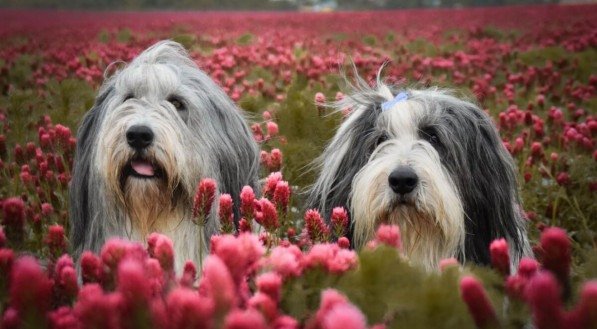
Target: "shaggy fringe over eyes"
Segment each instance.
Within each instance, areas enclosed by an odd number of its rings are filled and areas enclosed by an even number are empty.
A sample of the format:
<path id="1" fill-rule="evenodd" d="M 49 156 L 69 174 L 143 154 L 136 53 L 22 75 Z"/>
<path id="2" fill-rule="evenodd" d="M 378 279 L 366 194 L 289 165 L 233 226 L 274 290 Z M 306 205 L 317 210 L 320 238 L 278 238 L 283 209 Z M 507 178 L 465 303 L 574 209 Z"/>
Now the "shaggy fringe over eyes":
<path id="1" fill-rule="evenodd" d="M 320 175 L 309 191 L 308 207 L 319 209 L 327 219 L 333 207 L 342 206 L 349 210 L 351 217 L 351 240 L 354 247 L 360 247 L 369 239 L 380 222 L 393 222 L 400 225 L 406 242 L 406 253 L 413 262 L 422 264 L 429 269 L 436 269 L 441 258 L 450 257 L 481 264 L 489 264 L 489 244 L 495 239 L 504 237 L 509 241 L 513 263 L 517 263 L 522 256 L 531 255 L 516 180 L 516 170 L 512 158 L 504 147 L 491 118 L 474 103 L 457 98 L 448 90 L 432 88 L 418 90 L 410 88 L 400 89 L 384 84 L 378 76 L 376 86 L 372 88 L 359 76 L 348 94 L 340 101 L 333 104 L 336 110 L 351 109 L 351 113 L 340 126 L 321 156 L 314 163 Z M 420 179 L 412 206 L 397 206 L 394 195 L 388 185 L 388 176 L 397 165 L 407 165 L 415 171 Z M 381 104 L 394 98 L 401 91 L 408 93 L 408 100 L 397 103 L 385 111 L 381 111 Z M 429 134 L 435 136 L 430 141 Z"/>
<path id="2" fill-rule="evenodd" d="M 192 222 L 192 200 L 197 183 L 204 177 L 217 180 L 219 192 L 231 194 L 235 205 L 239 205 L 239 193 L 245 184 L 256 188 L 259 160 L 258 147 L 242 113 L 215 82 L 199 69 L 180 44 L 170 41 L 161 41 L 147 49 L 130 63 L 105 81 L 93 106 L 84 117 L 78 131 L 78 140 L 70 189 L 71 241 L 76 255 L 87 249 L 98 252 L 107 238 L 114 236 L 143 241 L 148 231 L 157 230 L 172 237 L 177 257 L 177 266 L 182 266 L 185 258 L 199 260 L 198 236 L 203 233 L 207 242 L 212 234 L 218 234 L 217 203 L 201 234 Z M 161 179 L 132 180 L 123 174 L 127 164 L 140 154 L 152 160 L 163 173 Z M 154 135 L 153 143 L 144 151 L 135 150 L 127 145 L 126 130 L 134 125 L 143 125 L 151 128 Z M 239 211 L 237 206 L 234 212 L 238 221 Z"/>

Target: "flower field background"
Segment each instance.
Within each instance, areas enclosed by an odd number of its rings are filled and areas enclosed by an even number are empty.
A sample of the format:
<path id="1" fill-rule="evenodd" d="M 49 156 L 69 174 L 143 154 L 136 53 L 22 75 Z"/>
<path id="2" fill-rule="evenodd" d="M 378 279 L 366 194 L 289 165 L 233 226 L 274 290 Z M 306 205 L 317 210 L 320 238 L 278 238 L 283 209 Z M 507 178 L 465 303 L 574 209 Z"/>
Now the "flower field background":
<path id="1" fill-rule="evenodd" d="M 279 13 L 89 12 L 0 10 L 0 220 L 0 328 L 368 328 L 495 328 L 521 328 L 533 322 L 537 328 L 597 328 L 597 65 L 597 5 L 578 6 L 539 6 L 449 10 L 418 10 L 316 14 Z M 385 225 L 364 251 L 349 250 L 347 238 L 331 238 L 344 235 L 347 218 L 343 209 L 334 209 L 330 228 L 323 223 L 321 214 L 303 208 L 301 194 L 316 174 L 307 170 L 346 113 L 329 113 L 322 103 L 343 97 L 344 85 L 339 73 L 352 62 L 367 80 L 372 80 L 382 64 L 389 61 L 383 75 L 391 82 L 409 86 L 437 85 L 456 89 L 459 94 L 476 100 L 493 116 L 505 144 L 518 164 L 520 187 L 537 260 L 524 259 L 517 274 L 508 274 L 507 244 L 498 240 L 491 245 L 492 269 L 457 265 L 454 260 L 443 261 L 441 273 L 425 274 L 401 256 L 399 228 Z M 108 241 L 100 254 L 85 253 L 77 265 L 68 254 L 68 191 L 77 124 L 94 102 L 95 93 L 104 76 L 120 66 L 111 62 L 128 61 L 155 41 L 168 37 L 183 44 L 195 60 L 251 117 L 252 129 L 261 146 L 262 177 L 266 178 L 260 191 L 243 190 L 241 234 L 230 234 L 230 199 L 224 196 L 217 200 L 225 234 L 213 238 L 211 254 L 202 265 L 188 263 L 183 273 L 174 273 L 171 241 L 157 233 L 148 237 L 147 246 L 116 240 Z M 198 214 L 209 212 L 211 181 L 202 181 L 196 197 Z M 255 220 L 265 229 L 260 235 L 247 233 Z"/>

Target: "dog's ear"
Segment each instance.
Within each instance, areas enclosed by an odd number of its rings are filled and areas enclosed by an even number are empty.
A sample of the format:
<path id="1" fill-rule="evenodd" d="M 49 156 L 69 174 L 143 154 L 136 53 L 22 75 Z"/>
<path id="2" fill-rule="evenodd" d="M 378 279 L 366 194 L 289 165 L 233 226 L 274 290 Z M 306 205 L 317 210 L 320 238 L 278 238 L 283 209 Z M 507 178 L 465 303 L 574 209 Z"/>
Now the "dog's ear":
<path id="1" fill-rule="evenodd" d="M 310 187 L 307 203 L 308 209 L 318 209 L 324 218 L 329 221 L 331 210 L 335 207 L 343 207 L 350 213 L 350 198 L 353 180 L 355 176 L 368 161 L 371 153 L 375 148 L 378 137 L 376 131 L 376 123 L 381 111 L 380 105 L 383 99 L 379 97 L 364 98 L 357 100 L 354 94 L 340 105 L 344 108 L 350 107 L 353 113 L 341 124 L 332 140 L 315 163 L 320 172 L 317 181 Z"/>
<path id="2" fill-rule="evenodd" d="M 462 115 L 449 115 L 448 118 L 460 118 L 453 122 L 452 133 L 460 135 L 451 143 L 458 143 L 462 153 L 451 155 L 464 158 L 445 161 L 452 164 L 450 169 L 461 194 L 465 215 L 466 238 L 465 243 L 465 254 L 466 260 L 481 264 L 490 264 L 489 246 L 492 241 L 499 238 L 506 238 L 510 246 L 513 260 L 519 259 L 528 248 L 528 243 L 526 239 L 526 232 L 518 190 L 516 169 L 512 158 L 504 146 L 495 126 L 489 116 L 473 104 L 467 103 L 466 109 L 448 109 L 448 111 L 461 112 Z"/>
<path id="3" fill-rule="evenodd" d="M 207 119 L 196 116 L 190 119 L 195 121 L 194 125 L 211 131 L 203 135 L 210 139 L 205 145 L 214 157 L 216 162 L 212 163 L 214 174 L 219 176 L 219 192 L 231 194 L 234 204 L 235 222 L 236 226 L 240 218 L 239 208 L 240 202 L 240 192 L 243 186 L 248 185 L 258 192 L 259 148 L 248 125 L 243 113 L 216 83 L 203 72 L 199 70 L 192 78 L 192 82 L 195 87 L 195 92 L 203 108 L 198 114 L 209 117 Z M 210 121 L 209 125 L 201 125 L 203 120 Z"/>
<path id="4" fill-rule="evenodd" d="M 243 186 L 248 185 L 258 192 L 259 152 L 259 148 L 247 123 L 240 109 L 229 99 L 215 98 L 210 100 L 215 110 L 216 109 L 221 126 L 226 128 L 219 131 L 221 141 L 216 152 L 219 153 L 217 158 L 220 175 L 220 192 L 231 194 L 235 206 L 235 224 L 237 225 L 240 218 L 240 214 L 238 205 L 240 205 L 240 192 Z"/>
<path id="5" fill-rule="evenodd" d="M 86 113 L 78 130 L 77 135 L 77 143 L 69 192 L 70 204 L 70 239 L 74 254 L 78 257 L 85 246 L 94 245 L 95 241 L 102 241 L 101 232 L 90 232 L 95 215 L 92 203 L 93 198 L 92 194 L 97 192 L 98 186 L 94 186 L 92 169 L 93 163 L 93 151 L 97 142 L 97 138 L 101 117 L 103 114 L 105 104 L 114 90 L 113 86 L 108 86 L 100 94 L 97 98 L 93 107 Z"/>

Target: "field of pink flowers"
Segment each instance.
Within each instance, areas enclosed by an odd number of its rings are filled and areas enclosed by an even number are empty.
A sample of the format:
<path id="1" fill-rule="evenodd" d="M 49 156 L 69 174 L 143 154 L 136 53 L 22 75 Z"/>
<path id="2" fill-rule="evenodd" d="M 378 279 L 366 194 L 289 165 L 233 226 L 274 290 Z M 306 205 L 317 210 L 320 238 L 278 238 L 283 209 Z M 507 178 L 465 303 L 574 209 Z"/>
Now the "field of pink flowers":
<path id="1" fill-rule="evenodd" d="M 585 5 L 309 14 L 303 13 L 81 12 L 0 10 L 0 292 L 0 328 L 497 328 L 522 328 L 532 323 L 538 328 L 597 328 L 597 153 L 597 5 Z M 315 176 L 304 167 L 319 154 L 343 117 L 341 113 L 327 114 L 322 102 L 343 97 L 339 73 L 351 60 L 366 79 L 373 79 L 380 65 L 389 60 L 385 75 L 392 83 L 445 86 L 476 99 L 494 118 L 504 142 L 518 164 L 520 186 L 536 258 L 522 260 L 517 274 L 508 273 L 508 247 L 503 239 L 491 244 L 492 268 L 459 265 L 455 260 L 444 260 L 441 273 L 425 273 L 402 257 L 399 227 L 383 225 L 364 251 L 351 250 L 345 234 L 348 218 L 343 208 L 334 209 L 329 227 L 316 210 L 304 209 L 302 192 Z M 160 234 L 149 235 L 146 245 L 110 239 L 98 255 L 87 251 L 76 264 L 69 255 L 68 186 L 76 142 L 75 131 L 84 112 L 90 109 L 108 64 L 118 60 L 128 61 L 152 43 L 166 37 L 182 43 L 196 61 L 243 109 L 252 114 L 252 131 L 261 148 L 263 186 L 259 192 L 245 186 L 241 195 L 243 219 L 238 233 L 232 232 L 230 196 L 219 197 L 219 217 L 225 232 L 211 239 L 211 254 L 202 266 L 188 262 L 181 273 L 174 273 L 172 242 Z M 206 214 L 213 196 L 213 180 L 198 182 L 195 209 L 199 217 Z M 255 221 L 266 230 L 258 236 L 249 232 Z"/>

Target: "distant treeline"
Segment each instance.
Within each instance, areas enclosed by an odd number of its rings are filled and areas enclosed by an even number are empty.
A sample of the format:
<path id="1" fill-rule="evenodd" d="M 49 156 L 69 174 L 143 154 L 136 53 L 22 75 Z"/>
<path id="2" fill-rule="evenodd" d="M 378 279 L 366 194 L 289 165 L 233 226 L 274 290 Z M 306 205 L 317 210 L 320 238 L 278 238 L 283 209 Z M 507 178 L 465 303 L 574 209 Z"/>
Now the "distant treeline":
<path id="1" fill-rule="evenodd" d="M 297 8 L 296 4 L 284 1 L 252 0 L 66 0 L 0 0 L 0 7 L 23 8 L 90 9 L 110 9 L 114 10 L 119 9 L 133 10 L 154 9 L 173 9 L 222 10 L 292 10 Z"/>
<path id="2" fill-rule="evenodd" d="M 0 7 L 7 8 L 36 8 L 59 9 L 98 9 L 115 10 L 122 9 L 127 10 L 178 9 L 213 10 L 295 10 L 315 7 L 321 10 L 327 8 L 334 10 L 379 9 L 406 8 L 433 7 L 453 7 L 484 6 L 549 3 L 558 3 L 560 0 L 340 0 L 334 1 L 322 0 L 188 0 L 63 0 L 0 0 Z"/>

